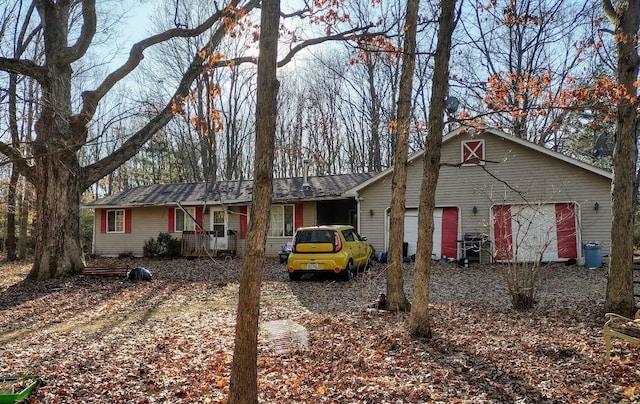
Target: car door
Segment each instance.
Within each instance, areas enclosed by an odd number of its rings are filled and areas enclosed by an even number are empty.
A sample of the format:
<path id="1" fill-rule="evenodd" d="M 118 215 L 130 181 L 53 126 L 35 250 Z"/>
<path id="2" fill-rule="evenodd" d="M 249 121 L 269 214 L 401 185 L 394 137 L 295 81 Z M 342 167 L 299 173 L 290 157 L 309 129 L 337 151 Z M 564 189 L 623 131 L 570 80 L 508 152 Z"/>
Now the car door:
<path id="1" fill-rule="evenodd" d="M 351 252 L 355 267 L 363 266 L 366 258 L 366 252 L 363 248 L 364 242 L 363 244 L 360 237 L 354 229 L 347 229 L 343 231 L 343 235 L 348 245 Z"/>

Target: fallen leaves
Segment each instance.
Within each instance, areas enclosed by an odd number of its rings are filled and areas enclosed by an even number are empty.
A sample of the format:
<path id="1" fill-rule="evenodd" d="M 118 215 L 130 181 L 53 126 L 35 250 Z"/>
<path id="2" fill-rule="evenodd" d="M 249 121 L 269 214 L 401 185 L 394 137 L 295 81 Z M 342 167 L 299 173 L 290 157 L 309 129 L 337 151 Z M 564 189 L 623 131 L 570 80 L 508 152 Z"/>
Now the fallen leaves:
<path id="1" fill-rule="evenodd" d="M 551 265 L 542 269 L 536 309 L 524 312 L 512 311 L 501 274 L 491 267 L 458 268 L 450 264 L 436 264 L 432 272 L 431 312 L 434 337 L 430 340 L 411 339 L 405 331 L 406 314 L 370 313 L 360 310 L 385 291 L 384 267 L 379 265 L 350 282 L 319 278 L 290 283 L 284 265 L 269 260 L 263 271 L 260 325 L 275 324 L 287 330 L 287 338 L 305 334 L 306 342 L 277 352 L 263 326 L 259 340 L 258 375 L 260 402 L 321 403 L 519 402 L 611 402 L 640 400 L 639 350 L 616 341 L 611 365 L 603 366 L 602 307 L 606 282 L 605 271 Z M 38 374 L 46 383 L 33 393 L 33 402 L 125 402 L 158 403 L 226 402 L 232 357 L 240 261 L 150 261 L 132 260 L 153 271 L 154 282 L 132 282 L 125 279 L 81 276 L 37 283 L 16 281 L 0 283 L 0 374 Z M 0 279 L 23 279 L 28 272 L 28 264 L 0 266 Z M 412 265 L 407 263 L 405 289 L 411 299 Z"/>

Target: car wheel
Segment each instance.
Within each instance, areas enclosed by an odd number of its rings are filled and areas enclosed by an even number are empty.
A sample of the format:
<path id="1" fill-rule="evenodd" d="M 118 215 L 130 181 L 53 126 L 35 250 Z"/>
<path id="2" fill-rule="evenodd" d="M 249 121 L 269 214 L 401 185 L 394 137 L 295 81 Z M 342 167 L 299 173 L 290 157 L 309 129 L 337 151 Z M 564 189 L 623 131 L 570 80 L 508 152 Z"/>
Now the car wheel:
<path id="1" fill-rule="evenodd" d="M 289 272 L 289 279 L 293 281 L 298 281 L 301 279 L 302 275 L 302 274 L 294 272 Z"/>
<path id="2" fill-rule="evenodd" d="M 354 277 L 355 273 L 355 270 L 354 265 L 352 260 L 349 260 L 349 261 L 346 268 L 343 272 L 343 279 L 347 281 L 351 281 Z"/>
<path id="3" fill-rule="evenodd" d="M 375 257 L 373 253 L 370 253 L 367 259 L 367 261 L 364 267 L 364 269 L 365 271 L 373 267 L 376 261 L 375 262 Z"/>

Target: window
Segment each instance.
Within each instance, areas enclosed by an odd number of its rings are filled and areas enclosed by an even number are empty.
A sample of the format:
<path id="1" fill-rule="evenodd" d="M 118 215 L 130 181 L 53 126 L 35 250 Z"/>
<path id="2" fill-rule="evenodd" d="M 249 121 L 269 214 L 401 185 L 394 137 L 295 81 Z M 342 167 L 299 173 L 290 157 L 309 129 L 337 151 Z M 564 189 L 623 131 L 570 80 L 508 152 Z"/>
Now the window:
<path id="1" fill-rule="evenodd" d="M 221 210 L 216 210 L 212 212 L 213 218 L 212 229 L 216 237 L 225 237 L 225 212 Z"/>
<path id="2" fill-rule="evenodd" d="M 276 205 L 271 207 L 270 224 L 268 236 L 273 237 L 293 236 L 294 230 L 294 205 Z"/>
<path id="3" fill-rule="evenodd" d="M 125 233 L 125 212 L 123 208 L 118 210 L 107 210 L 107 233 Z"/>
<path id="4" fill-rule="evenodd" d="M 196 212 L 194 207 L 184 208 L 188 212 L 188 216 L 182 209 L 176 208 L 175 211 L 175 232 L 190 231 L 195 231 L 195 223 L 193 219 L 195 219 Z"/>
<path id="5" fill-rule="evenodd" d="M 485 149 L 484 140 L 469 140 L 461 142 L 462 150 L 462 163 L 465 165 L 484 165 L 485 161 Z"/>
<path id="6" fill-rule="evenodd" d="M 352 229 L 347 229 L 342 232 L 344 237 L 346 241 L 351 242 L 356 241 L 360 241 L 360 236 Z"/>

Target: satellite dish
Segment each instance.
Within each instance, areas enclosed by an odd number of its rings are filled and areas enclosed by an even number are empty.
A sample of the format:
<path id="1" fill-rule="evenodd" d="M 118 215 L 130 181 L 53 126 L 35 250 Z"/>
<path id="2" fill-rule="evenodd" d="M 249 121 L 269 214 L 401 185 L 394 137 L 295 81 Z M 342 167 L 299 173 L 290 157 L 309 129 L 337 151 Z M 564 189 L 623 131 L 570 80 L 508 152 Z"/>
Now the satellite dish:
<path id="1" fill-rule="evenodd" d="M 607 138 L 608 136 L 606 132 L 602 132 L 597 138 L 594 144 L 593 148 L 592 153 L 594 157 L 604 157 L 609 156 L 612 154 L 607 144 Z"/>
<path id="2" fill-rule="evenodd" d="M 457 110 L 459 106 L 460 102 L 456 97 L 450 96 L 448 96 L 445 102 L 447 114 L 454 114 Z"/>

